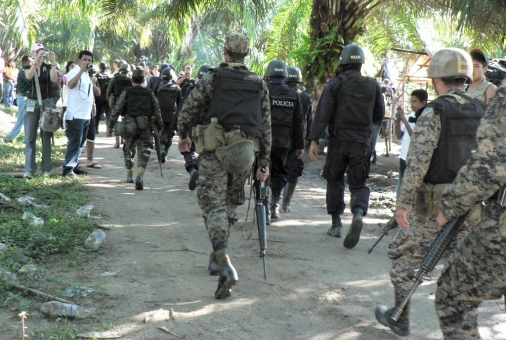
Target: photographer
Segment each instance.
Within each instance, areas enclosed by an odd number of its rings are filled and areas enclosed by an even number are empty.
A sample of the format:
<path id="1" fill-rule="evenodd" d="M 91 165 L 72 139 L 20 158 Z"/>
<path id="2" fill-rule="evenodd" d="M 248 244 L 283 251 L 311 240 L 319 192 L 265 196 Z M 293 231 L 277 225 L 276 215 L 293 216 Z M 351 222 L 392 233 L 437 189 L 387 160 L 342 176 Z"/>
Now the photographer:
<path id="1" fill-rule="evenodd" d="M 79 167 L 79 158 L 87 136 L 88 129 L 90 124 L 91 114 L 95 96 L 100 96 L 101 92 L 99 87 L 92 83 L 89 72 L 93 70 L 93 53 L 84 50 L 79 53 L 77 67 L 73 69 L 67 74 L 68 98 L 67 109 L 65 115 L 65 119 L 66 133 L 68 141 L 67 150 L 65 156 L 65 162 L 63 166 L 63 176 L 74 177 L 78 174 L 86 174 L 87 172 Z"/>
<path id="2" fill-rule="evenodd" d="M 191 78 L 192 69 L 190 66 L 186 66 L 184 74 L 179 78 L 177 80 L 177 85 L 179 85 L 181 89 L 181 92 L 183 96 L 184 97 L 188 88 L 189 88 L 191 83 L 193 83 L 189 81 L 195 79 Z"/>

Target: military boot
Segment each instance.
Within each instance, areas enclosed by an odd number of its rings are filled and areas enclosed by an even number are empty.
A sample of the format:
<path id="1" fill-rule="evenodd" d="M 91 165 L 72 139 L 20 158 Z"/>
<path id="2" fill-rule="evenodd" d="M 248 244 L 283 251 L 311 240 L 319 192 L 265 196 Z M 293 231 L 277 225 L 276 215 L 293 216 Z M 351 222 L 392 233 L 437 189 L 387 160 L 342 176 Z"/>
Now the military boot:
<path id="1" fill-rule="evenodd" d="M 292 183 L 288 182 L 285 187 L 283 194 L 281 209 L 282 212 L 290 212 L 291 210 L 289 206 L 296 187 L 296 183 Z"/>
<path id="2" fill-rule="evenodd" d="M 279 204 L 281 193 L 282 192 L 277 192 L 273 191 L 272 194 L 270 208 L 271 215 L 271 219 L 279 219 Z"/>
<path id="3" fill-rule="evenodd" d="M 198 184 L 198 180 L 199 172 L 196 168 L 192 168 L 190 171 L 189 190 L 193 191 L 196 187 Z"/>
<path id="4" fill-rule="evenodd" d="M 342 230 L 342 225 L 341 218 L 339 213 L 333 213 L 332 216 L 332 225 L 330 229 L 328 230 L 327 234 L 333 237 L 341 238 Z"/>
<path id="5" fill-rule="evenodd" d="M 143 190 L 143 176 L 145 172 L 145 168 L 139 166 L 135 183 L 135 189 L 138 190 Z"/>
<path id="6" fill-rule="evenodd" d="M 356 207 L 353 212 L 354 214 L 350 228 L 344 240 L 344 247 L 350 249 L 356 246 L 359 241 L 361 232 L 363 225 L 362 219 L 364 214 L 363 209 Z"/>
<path id="7" fill-rule="evenodd" d="M 133 169 L 127 169 L 127 177 L 126 182 L 129 183 L 134 183 L 133 176 Z"/>
<path id="8" fill-rule="evenodd" d="M 406 336 L 410 334 L 409 325 L 409 318 L 410 306 L 409 301 L 397 322 L 391 318 L 395 313 L 396 307 L 389 309 L 385 306 L 381 305 L 375 311 L 375 316 L 378 322 L 385 326 L 390 328 L 394 333 L 400 336 Z M 396 299 L 396 306 L 398 306 L 402 303 Z"/>
<path id="9" fill-rule="evenodd" d="M 115 149 L 119 149 L 120 145 L 120 137 L 118 136 L 116 136 L 116 141 L 114 147 Z"/>
<path id="10" fill-rule="evenodd" d="M 227 249 L 221 249 L 215 252 L 216 259 L 219 265 L 219 278 L 218 287 L 215 293 L 215 298 L 220 299 L 228 298 L 231 294 L 231 287 L 238 282 L 238 277 L 237 273 L 230 260 L 230 258 L 227 252 Z"/>
<path id="11" fill-rule="evenodd" d="M 216 258 L 214 250 L 210 255 L 210 257 L 208 267 L 209 272 L 211 276 L 219 276 L 219 266 Z"/>

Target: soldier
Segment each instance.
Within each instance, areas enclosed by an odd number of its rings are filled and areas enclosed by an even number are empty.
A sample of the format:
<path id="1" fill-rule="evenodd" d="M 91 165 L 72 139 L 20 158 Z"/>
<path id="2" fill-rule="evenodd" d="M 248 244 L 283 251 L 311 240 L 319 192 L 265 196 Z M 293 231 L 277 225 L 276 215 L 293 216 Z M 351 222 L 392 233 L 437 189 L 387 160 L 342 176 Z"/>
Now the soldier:
<path id="1" fill-rule="evenodd" d="M 230 260 L 228 253 L 228 238 L 231 227 L 238 219 L 234 209 L 245 202 L 244 185 L 251 172 L 255 150 L 258 156 L 256 171 L 256 178 L 264 182 L 269 177 L 269 170 L 262 172 L 262 167 L 268 167 L 271 148 L 271 124 L 268 91 L 262 79 L 244 66 L 244 58 L 249 54 L 249 39 L 241 34 L 233 33 L 226 36 L 224 50 L 225 62 L 218 67 L 206 73 L 184 103 L 178 119 L 179 149 L 182 152 L 190 151 L 192 141 L 188 138 L 190 126 L 196 121 L 198 125 L 194 128 L 193 136 L 199 156 L 199 171 L 200 183 L 197 196 L 199 205 L 202 210 L 205 225 L 214 251 L 210 258 L 215 257 L 219 267 L 219 279 L 215 297 L 221 299 L 230 296 L 231 288 L 238 280 L 238 275 Z"/>
<path id="2" fill-rule="evenodd" d="M 286 178 L 287 174 L 287 158 L 290 150 L 294 149 L 296 159 L 301 160 L 304 153 L 304 122 L 302 110 L 302 104 L 299 96 L 296 91 L 293 91 L 284 84 L 284 80 L 288 76 L 286 64 L 282 61 L 278 60 L 274 60 L 269 63 L 266 70 L 267 86 L 269 90 L 269 95 L 271 107 L 272 133 L 272 146 L 271 153 L 269 185 L 271 189 L 271 204 L 267 208 L 267 224 L 270 224 L 270 219 L 279 219 L 279 203 L 283 189 L 287 182 Z M 268 205 L 268 199 L 267 197 L 264 204 Z"/>
<path id="3" fill-rule="evenodd" d="M 160 107 L 163 123 L 163 128 L 161 142 L 164 146 L 164 150 L 161 154 L 162 158 L 162 163 L 164 162 L 169 149 L 172 144 L 172 139 L 175 134 L 174 132 L 177 122 L 175 118 L 177 106 L 182 100 L 181 90 L 178 85 L 172 84 L 172 75 L 170 67 L 166 67 L 162 72 L 161 77 L 162 80 L 159 84 L 156 94 Z"/>
<path id="4" fill-rule="evenodd" d="M 444 339 L 448 340 L 467 339 L 481 339 L 478 330 L 478 307 L 483 301 L 500 298 L 506 290 L 506 226 L 504 219 L 506 210 L 505 203 L 502 199 L 505 191 L 506 175 L 504 169 L 506 162 L 506 115 L 504 103 L 506 98 L 506 84 L 503 82 L 490 102 L 480 123 L 477 135 L 477 148 L 468 161 L 444 192 L 440 204 L 440 212 L 437 219 L 439 228 L 451 220 L 478 206 L 481 213 L 481 221 L 473 227 L 469 234 L 464 240 L 460 241 L 438 280 L 435 305 Z M 482 200 L 486 204 L 482 207 Z"/>
<path id="5" fill-rule="evenodd" d="M 129 66 L 126 62 L 122 61 L 118 73 L 116 73 L 109 83 L 106 95 L 111 109 L 114 109 L 117 99 L 125 89 L 132 86 L 129 70 Z M 118 149 L 120 145 L 120 137 L 116 135 L 116 142 L 114 148 Z"/>
<path id="6" fill-rule="evenodd" d="M 125 137 L 125 141 L 123 149 L 124 159 L 127 172 L 127 183 L 133 183 L 133 176 L 134 158 L 137 151 L 137 164 L 138 168 L 135 186 L 135 190 L 143 190 L 143 176 L 153 148 L 153 130 L 161 131 L 163 125 L 158 102 L 153 92 L 149 89 L 143 87 L 144 79 L 143 70 L 138 69 L 133 71 L 131 80 L 133 86 L 123 91 L 116 102 L 108 129 L 108 137 L 112 136 L 113 128 L 117 121 L 119 116 L 123 116 L 124 131 L 130 135 Z"/>
<path id="7" fill-rule="evenodd" d="M 340 215 L 344 213 L 346 205 L 344 201 L 344 175 L 346 171 L 351 195 L 351 210 L 353 214 L 353 219 L 349 230 L 344 242 L 345 247 L 351 249 L 358 243 L 363 224 L 362 219 L 367 212 L 370 193 L 370 189 L 366 185 L 368 170 L 372 126 L 374 122 L 382 122 L 384 114 L 384 103 L 380 88 L 375 79 L 362 76 L 360 72 L 365 59 L 362 49 L 354 44 L 345 46 L 340 57 L 340 73 L 327 84 L 320 99 L 319 104 L 314 116 L 309 137 L 311 141 L 310 158 L 315 161 L 318 156 L 318 142 L 328 124 L 330 137 L 323 177 L 327 179 L 327 211 L 332 217 L 332 225 L 327 234 L 333 237 L 341 238 L 342 226 Z"/>
<path id="8" fill-rule="evenodd" d="M 396 217 L 397 223 L 401 226 L 389 247 L 388 255 L 393 260 L 390 275 L 395 295 L 395 306 L 399 306 L 413 284 L 414 271 L 422 261 L 437 233 L 435 227 L 439 202 L 432 198 L 441 196 L 442 191 L 453 181 L 457 173 L 470 157 L 472 150 L 476 148 L 476 131 L 480 120 L 484 112 L 480 102 L 464 91 L 464 84 L 472 79 L 472 63 L 469 53 L 455 48 L 446 48 L 435 53 L 428 68 L 428 77 L 432 79 L 438 97 L 425 108 L 418 120 L 410 142 L 410 152 L 407 157 L 407 166 L 397 204 Z M 408 303 L 398 321 L 394 321 L 391 317 L 396 307 L 389 309 L 385 306 L 377 307 L 375 314 L 377 320 L 398 335 L 405 336 L 409 334 L 409 319 L 410 307 Z"/>
<path id="9" fill-rule="evenodd" d="M 296 149 L 292 146 L 287 159 L 287 183 L 284 189 L 281 207 L 281 212 L 290 212 L 291 210 L 289 206 L 297 184 L 299 175 L 301 177 L 304 167 L 304 162 L 302 158 L 298 158 L 296 154 Z M 301 99 L 302 107 L 304 130 L 304 137 L 306 137 L 306 133 L 311 124 L 313 112 L 312 101 L 309 94 L 300 90 L 298 87 L 302 81 L 302 77 L 300 69 L 294 66 L 289 66 L 287 69 L 288 76 L 285 78 L 285 82 L 288 87 L 298 93 Z"/>

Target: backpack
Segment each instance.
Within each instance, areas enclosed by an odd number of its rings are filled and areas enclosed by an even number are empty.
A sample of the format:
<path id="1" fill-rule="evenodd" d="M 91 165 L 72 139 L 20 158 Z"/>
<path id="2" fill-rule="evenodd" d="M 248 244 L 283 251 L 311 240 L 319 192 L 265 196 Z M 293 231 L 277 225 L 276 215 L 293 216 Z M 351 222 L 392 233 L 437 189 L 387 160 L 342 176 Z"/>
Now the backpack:
<path id="1" fill-rule="evenodd" d="M 108 74 L 100 72 L 96 76 L 101 92 L 101 95 L 95 99 L 97 99 L 102 101 L 106 101 L 106 95 L 107 91 L 111 78 Z"/>
<path id="2" fill-rule="evenodd" d="M 158 90 L 156 95 L 160 106 L 160 110 L 165 112 L 169 111 L 174 113 L 176 109 L 176 104 L 178 93 L 179 87 L 175 86 L 171 83 L 167 83 L 167 84 L 160 86 Z"/>
<path id="3" fill-rule="evenodd" d="M 129 87 L 132 87 L 131 78 L 124 76 L 120 75 L 115 78 L 114 82 L 113 93 L 116 98 L 118 98 L 125 89 Z"/>

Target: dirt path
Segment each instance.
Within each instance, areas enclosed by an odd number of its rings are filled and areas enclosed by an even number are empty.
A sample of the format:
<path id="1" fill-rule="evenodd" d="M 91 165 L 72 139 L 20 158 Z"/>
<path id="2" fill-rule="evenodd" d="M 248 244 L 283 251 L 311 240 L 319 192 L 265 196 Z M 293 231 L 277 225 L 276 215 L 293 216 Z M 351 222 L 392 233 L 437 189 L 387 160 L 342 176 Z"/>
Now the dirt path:
<path id="1" fill-rule="evenodd" d="M 397 171 L 397 154 L 394 150 L 391 157 L 379 157 L 377 165 L 373 166 L 370 184 L 373 190 L 370 208 L 360 242 L 353 250 L 343 248 L 342 240 L 325 235 L 331 221 L 325 210 L 325 182 L 319 175 L 324 163 L 323 158 L 316 162 L 308 162 L 293 199 L 291 213 L 282 214 L 281 219 L 268 227 L 268 281 L 264 281 L 256 228 L 249 240 L 245 239 L 252 229 L 252 214 L 243 232 L 243 225 L 248 203 L 238 209 L 240 220 L 231 233 L 229 251 L 240 278 L 231 298 L 220 302 L 213 297 L 218 278 L 208 276 L 207 265 L 211 246 L 206 234 L 194 192 L 187 190 L 188 176 L 181 156 L 174 145 L 169 152 L 169 161 L 163 165 L 164 177 L 160 178 L 156 156 L 152 156 L 145 178 L 145 191 L 135 191 L 134 185 L 125 183 L 126 176 L 121 151 L 113 148 L 113 138 L 97 137 L 96 159 L 104 168 L 91 170 L 89 186 L 94 206 L 93 214 L 102 216 L 100 223 L 112 226 L 96 261 L 83 270 L 72 273 L 71 282 L 95 287 L 104 299 L 96 302 L 122 335 L 122 339 L 135 340 L 177 339 L 178 338 L 157 328 L 161 326 L 178 335 L 186 335 L 186 339 L 398 339 L 396 335 L 376 322 L 373 309 L 379 304 L 393 304 L 393 292 L 388 273 L 391 263 L 386 254 L 386 247 L 392 236 L 388 236 L 370 255 L 367 250 L 379 235 L 391 212 L 396 179 L 385 176 L 391 171 Z M 434 309 L 435 275 L 432 280 L 423 284 L 414 296 L 410 339 L 442 339 Z M 480 310 L 480 331 L 484 339 L 506 339 L 506 316 L 498 306 L 503 307 L 502 301 L 486 303 Z M 346 232 L 352 215 L 347 210 L 343 220 Z M 105 272 L 116 272 L 111 276 L 100 276 Z M 152 322 L 142 322 L 147 316 Z"/>

